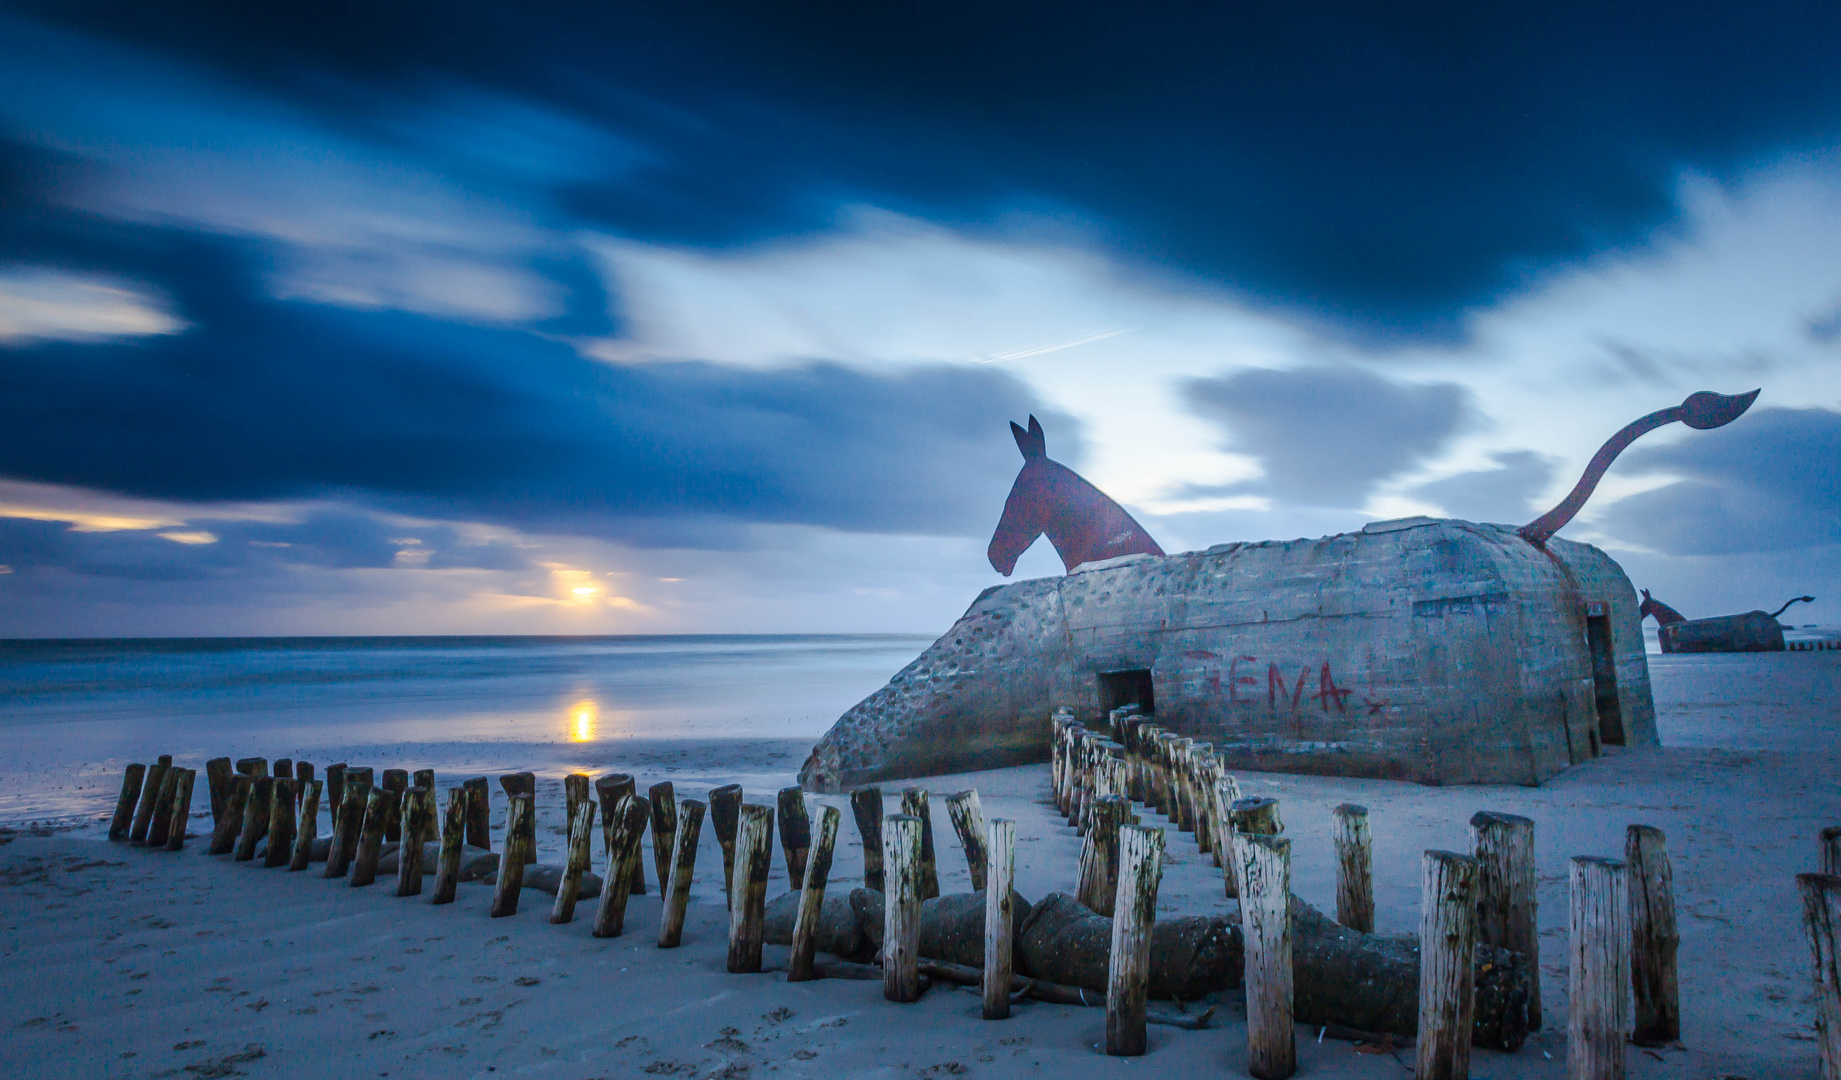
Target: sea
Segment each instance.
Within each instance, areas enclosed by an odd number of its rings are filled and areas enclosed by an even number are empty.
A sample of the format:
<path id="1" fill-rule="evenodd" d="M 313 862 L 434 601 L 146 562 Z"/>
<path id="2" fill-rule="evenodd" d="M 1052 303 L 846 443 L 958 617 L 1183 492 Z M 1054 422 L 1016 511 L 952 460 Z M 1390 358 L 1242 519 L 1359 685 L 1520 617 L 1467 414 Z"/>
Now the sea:
<path id="1" fill-rule="evenodd" d="M 182 760 L 228 755 L 333 762 L 401 762 L 446 773 L 532 770 L 541 774 L 602 770 L 619 761 L 681 753 L 685 746 L 748 740 L 759 744 L 764 770 L 795 772 L 809 747 L 846 710 L 885 683 L 933 640 L 920 635 L 675 635 L 568 637 L 343 637 L 0 641 L 0 826 L 89 820 L 113 807 L 123 764 L 169 753 Z"/>

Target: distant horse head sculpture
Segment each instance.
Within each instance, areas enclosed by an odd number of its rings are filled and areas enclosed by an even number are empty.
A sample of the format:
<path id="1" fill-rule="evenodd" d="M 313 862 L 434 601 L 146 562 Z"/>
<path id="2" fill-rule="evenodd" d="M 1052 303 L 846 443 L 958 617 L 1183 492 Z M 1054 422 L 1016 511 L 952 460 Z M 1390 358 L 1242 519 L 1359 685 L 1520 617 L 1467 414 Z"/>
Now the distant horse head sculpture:
<path id="1" fill-rule="evenodd" d="M 1745 394 L 1727 396 L 1703 390 L 1688 396 L 1681 405 L 1656 411 L 1633 422 L 1619 431 L 1600 448 L 1567 498 L 1547 513 L 1518 530 L 1519 535 L 1537 545 L 1543 544 L 1570 521 L 1589 499 L 1600 479 L 1621 451 L 1637 438 L 1651 430 L 1679 420 L 1692 428 L 1704 430 L 1720 427 L 1735 420 L 1749 408 L 1761 391 L 1755 390 Z"/>
<path id="2" fill-rule="evenodd" d="M 1009 577 L 1022 553 L 1045 532 L 1069 572 L 1086 562 L 1140 553 L 1162 556 L 1166 554 L 1142 527 L 1118 504 L 1067 467 L 1046 457 L 1044 430 L 1032 414 L 1026 429 L 1012 422 L 1010 426 L 1025 462 L 1015 481 L 987 553 L 992 567 Z"/>
<path id="3" fill-rule="evenodd" d="M 1775 611 L 1770 613 L 1771 618 L 1775 618 L 1781 615 L 1791 606 L 1797 602 L 1814 602 L 1815 597 L 1807 595 L 1793 598 L 1785 602 L 1780 608 Z"/>
<path id="4" fill-rule="evenodd" d="M 1642 601 L 1639 607 L 1639 620 L 1652 616 L 1656 618 L 1658 625 L 1666 625 L 1688 621 L 1681 613 L 1667 604 L 1653 598 L 1649 590 L 1641 589 Z"/>

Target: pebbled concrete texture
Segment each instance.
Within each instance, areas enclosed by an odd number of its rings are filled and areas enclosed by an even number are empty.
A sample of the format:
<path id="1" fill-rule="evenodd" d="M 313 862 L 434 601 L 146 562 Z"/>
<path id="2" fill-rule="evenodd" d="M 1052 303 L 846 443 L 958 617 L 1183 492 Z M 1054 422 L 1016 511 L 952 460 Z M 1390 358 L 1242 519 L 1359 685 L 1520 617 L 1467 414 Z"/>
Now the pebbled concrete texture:
<path id="1" fill-rule="evenodd" d="M 1030 580 L 985 590 L 951 629 L 882 688 L 846 713 L 814 748 L 799 777 L 810 790 L 831 791 L 882 780 L 1022 764 L 1046 757 L 1050 714 L 1063 705 L 1091 724 L 1121 701 L 1105 688 L 1107 673 L 1148 671 L 1158 724 L 1215 746 L 1234 768 L 1445 783 L 1536 784 L 1600 753 L 1604 745 L 1656 746 L 1656 729 L 1636 593 L 1617 562 L 1590 545 L 1555 539 L 1538 548 L 1506 526 L 1412 517 L 1320 539 L 1229 544 L 1164 557 L 1131 556 L 1076 568 L 1067 577 Z M 1587 614 L 1598 615 L 1610 648 L 1595 677 Z"/>

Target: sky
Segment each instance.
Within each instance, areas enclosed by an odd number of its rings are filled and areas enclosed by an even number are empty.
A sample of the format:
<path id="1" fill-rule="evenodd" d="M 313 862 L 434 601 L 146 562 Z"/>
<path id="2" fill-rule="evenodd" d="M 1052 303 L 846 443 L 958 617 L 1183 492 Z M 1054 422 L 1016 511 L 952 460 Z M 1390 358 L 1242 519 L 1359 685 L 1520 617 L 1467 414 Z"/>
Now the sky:
<path id="1" fill-rule="evenodd" d="M 1808 592 L 1795 622 L 1841 622 L 1841 10 L 1807 5 L 1244 5 L 435 3 L 271 5 L 0 2 L 0 636 L 942 631 L 997 575 L 984 553 L 1021 460 L 1007 424 L 1040 418 L 1050 452 L 1125 505 L 1167 551 L 1330 534 L 1416 513 L 1521 525 L 1562 498 L 1599 444 L 1626 423 L 1699 390 L 1763 392 L 1749 414 L 1715 432 L 1665 427 L 1625 453 L 1565 537 L 1601 545 L 1644 587 L 1693 618 L 1763 608 Z M 1063 572 L 1045 539 L 1018 563 L 1018 579 Z"/>

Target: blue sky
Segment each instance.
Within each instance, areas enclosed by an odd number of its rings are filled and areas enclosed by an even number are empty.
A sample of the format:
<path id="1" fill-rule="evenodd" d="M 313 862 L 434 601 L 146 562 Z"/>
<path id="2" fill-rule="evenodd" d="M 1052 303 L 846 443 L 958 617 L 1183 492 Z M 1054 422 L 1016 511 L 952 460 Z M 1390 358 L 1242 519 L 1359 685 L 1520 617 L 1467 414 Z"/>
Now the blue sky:
<path id="1" fill-rule="evenodd" d="M 1560 498 L 1601 441 L 1625 422 L 1701 389 L 1764 392 L 1750 414 L 1719 432 L 1664 431 L 1628 452 L 1569 535 L 1610 549 L 1637 582 L 1694 617 L 1822 597 L 1800 620 L 1841 623 L 1841 69 L 1832 56 L 1841 14 L 1795 8 L 1549 7 L 1535 12 L 1312 6 L 933 5 L 894 12 L 844 5 L 321 5 L 282 12 L 191 4 L 0 3 L 0 635 L 939 630 L 995 579 L 983 551 L 1019 462 L 1006 423 L 1039 415 L 1051 452 L 1128 505 L 1166 550 L 1329 533 L 1415 512 L 1520 524 Z M 1060 572 L 1041 542 L 1017 574 Z"/>

